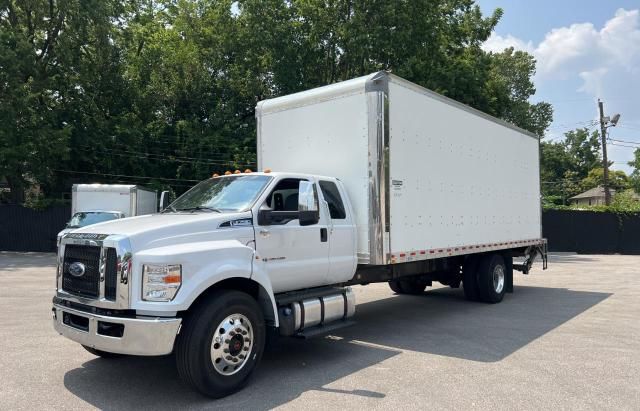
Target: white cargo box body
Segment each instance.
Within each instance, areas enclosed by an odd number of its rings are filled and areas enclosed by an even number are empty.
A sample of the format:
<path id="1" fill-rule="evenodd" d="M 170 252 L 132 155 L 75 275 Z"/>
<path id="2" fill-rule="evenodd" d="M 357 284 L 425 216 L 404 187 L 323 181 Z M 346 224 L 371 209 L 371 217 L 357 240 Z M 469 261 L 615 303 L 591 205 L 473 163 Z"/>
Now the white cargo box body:
<path id="1" fill-rule="evenodd" d="M 72 216 L 77 212 L 86 211 L 120 211 L 127 217 L 139 215 L 151 214 L 157 212 L 157 196 L 156 192 L 134 185 L 104 184 L 75 184 L 72 188 Z"/>
<path id="2" fill-rule="evenodd" d="M 388 73 L 379 73 L 259 103 L 256 112 L 258 120 L 258 166 L 275 170 L 335 176 L 343 182 L 354 206 L 358 231 L 358 255 L 360 264 L 384 264 L 519 247 L 541 242 L 541 222 L 538 137 L 530 133 Z"/>

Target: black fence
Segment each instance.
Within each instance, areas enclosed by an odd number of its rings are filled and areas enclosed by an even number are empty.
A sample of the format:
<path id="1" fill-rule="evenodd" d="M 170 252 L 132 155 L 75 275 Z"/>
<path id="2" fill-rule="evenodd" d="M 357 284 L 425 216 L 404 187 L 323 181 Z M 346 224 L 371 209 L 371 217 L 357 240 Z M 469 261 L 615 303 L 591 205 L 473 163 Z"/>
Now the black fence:
<path id="1" fill-rule="evenodd" d="M 71 216 L 71 206 L 56 206 L 40 211 L 17 205 L 0 205 L 0 251 L 23 251 L 56 252 L 56 234 L 63 229 Z"/>
<path id="2" fill-rule="evenodd" d="M 586 254 L 640 254 L 640 214 L 623 214 L 604 212 L 561 210 L 546 210 L 542 215 L 543 235 L 548 239 L 549 251 L 556 251 L 575 252 Z"/>
<path id="3" fill-rule="evenodd" d="M 586 254 L 640 254 L 640 214 L 622 214 L 599 212 L 564 210 L 546 210 L 542 215 L 543 235 L 548 239 L 549 251 L 576 252 Z M 16 205 L 0 205 L 0 251 L 27 251 L 54 252 L 56 248 L 56 236 L 70 218 L 70 206 L 58 206 L 39 211 Z"/>

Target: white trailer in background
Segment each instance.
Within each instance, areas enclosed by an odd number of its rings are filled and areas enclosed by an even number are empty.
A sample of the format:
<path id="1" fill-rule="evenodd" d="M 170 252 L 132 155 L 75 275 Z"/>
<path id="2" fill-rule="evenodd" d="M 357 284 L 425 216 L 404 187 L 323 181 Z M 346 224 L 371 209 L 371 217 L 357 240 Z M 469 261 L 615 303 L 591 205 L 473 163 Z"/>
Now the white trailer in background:
<path id="1" fill-rule="evenodd" d="M 62 236 L 78 228 L 94 224 L 133 216 L 150 214 L 158 212 L 158 201 L 156 191 L 149 190 L 136 185 L 104 184 L 73 184 L 72 189 L 72 210 L 71 219 L 65 228 L 57 234 L 57 244 L 59 244 Z"/>
<path id="2" fill-rule="evenodd" d="M 158 211 L 158 201 L 156 191 L 146 189 L 136 185 L 104 184 L 74 184 L 72 188 L 72 215 L 78 212 L 102 210 L 107 211 L 118 211 L 122 213 L 124 217 L 149 214 L 154 213 Z"/>
<path id="3" fill-rule="evenodd" d="M 260 360 L 269 327 L 283 336 L 308 337 L 333 331 L 350 323 L 356 307 L 354 290 L 347 286 L 386 281 L 396 294 L 422 294 L 434 280 L 456 289 L 462 284 L 467 300 L 497 303 L 513 288 L 513 269 L 528 273 L 535 256 L 541 255 L 546 269 L 546 241 L 540 235 L 539 141 L 536 136 L 387 73 L 379 73 L 257 104 L 259 172 L 231 173 L 202 181 L 159 213 L 83 227 L 63 237 L 58 252 L 57 291 L 53 303 L 53 325 L 59 333 L 83 345 L 89 352 L 107 358 L 115 354 L 164 355 L 173 352 L 181 380 L 206 395 L 219 398 L 242 388 Z M 418 300 L 407 299 L 407 310 Z M 514 257 L 524 258 L 520 264 L 513 264 Z M 452 297 L 451 304 L 462 303 Z"/>

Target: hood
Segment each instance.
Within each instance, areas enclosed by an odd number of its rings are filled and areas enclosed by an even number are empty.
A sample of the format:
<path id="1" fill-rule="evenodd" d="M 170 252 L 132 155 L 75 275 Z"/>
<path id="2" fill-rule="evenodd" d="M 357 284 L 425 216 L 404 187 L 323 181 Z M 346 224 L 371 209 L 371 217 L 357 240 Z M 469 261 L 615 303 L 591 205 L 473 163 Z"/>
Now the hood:
<path id="1" fill-rule="evenodd" d="M 198 241 L 207 241 L 216 240 L 219 232 L 230 232 L 229 228 L 219 228 L 220 224 L 241 218 L 251 218 L 251 212 L 235 213 L 179 212 L 173 213 L 153 214 L 119 219 L 91 225 L 73 230 L 74 233 L 116 234 L 128 237 L 134 249 L 147 248 Z M 253 237 L 253 228 L 249 225 L 250 232 L 240 233 L 242 237 Z"/>

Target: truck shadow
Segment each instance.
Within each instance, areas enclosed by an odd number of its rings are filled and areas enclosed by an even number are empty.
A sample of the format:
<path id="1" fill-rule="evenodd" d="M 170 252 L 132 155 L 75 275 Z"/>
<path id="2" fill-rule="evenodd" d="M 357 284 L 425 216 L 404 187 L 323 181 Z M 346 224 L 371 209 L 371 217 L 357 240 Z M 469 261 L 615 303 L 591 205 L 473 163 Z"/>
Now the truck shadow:
<path id="1" fill-rule="evenodd" d="M 385 394 L 362 389 L 346 390 L 323 387 L 348 375 L 379 363 L 400 353 L 394 350 L 369 347 L 339 339 L 323 338 L 308 341 L 281 338 L 275 345 L 267 347 L 260 366 L 247 387 L 234 395 L 218 400 L 209 399 L 191 390 L 179 381 L 173 356 L 146 358 L 142 357 L 122 358 L 112 360 L 96 359 L 85 362 L 82 367 L 68 371 L 64 377 L 64 385 L 73 394 L 100 409 L 126 409 L 140 407 L 146 409 L 198 409 L 209 408 L 253 410 L 271 409 L 295 399 L 305 392 L 312 390 L 374 398 L 384 398 Z"/>
<path id="2" fill-rule="evenodd" d="M 577 291 L 568 289 L 525 286 L 516 286 L 514 295 L 507 294 L 501 304 L 474 303 L 465 301 L 461 290 L 442 288 L 431 290 L 420 296 L 398 296 L 383 300 L 374 301 L 357 306 L 357 324 L 337 335 L 349 340 L 355 339 L 401 350 L 408 350 L 483 362 L 499 361 L 538 338 L 608 298 L 611 293 Z"/>
<path id="3" fill-rule="evenodd" d="M 483 362 L 499 361 L 609 297 L 608 293 L 575 291 L 561 288 L 517 287 L 515 296 L 507 295 L 501 304 L 489 305 L 464 301 L 461 290 L 442 288 L 430 291 L 420 296 L 395 296 L 362 304 L 357 307 L 356 325 L 334 332 L 333 336 L 305 341 L 281 338 L 267 348 L 261 365 L 247 388 L 236 394 L 220 400 L 211 400 L 191 391 L 179 382 L 172 357 L 146 358 L 136 357 L 113 360 L 95 359 L 67 372 L 64 378 L 65 387 L 76 396 L 101 409 L 127 408 L 142 406 L 146 408 L 201 408 L 270 409 L 288 402 L 311 390 L 353 395 L 375 399 L 385 397 L 384 393 L 363 389 L 343 390 L 326 386 L 344 377 L 387 360 L 406 350 Z"/>

